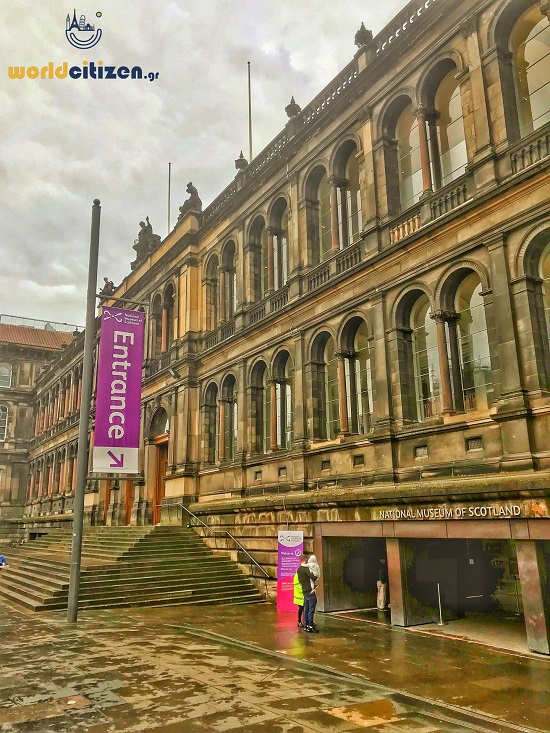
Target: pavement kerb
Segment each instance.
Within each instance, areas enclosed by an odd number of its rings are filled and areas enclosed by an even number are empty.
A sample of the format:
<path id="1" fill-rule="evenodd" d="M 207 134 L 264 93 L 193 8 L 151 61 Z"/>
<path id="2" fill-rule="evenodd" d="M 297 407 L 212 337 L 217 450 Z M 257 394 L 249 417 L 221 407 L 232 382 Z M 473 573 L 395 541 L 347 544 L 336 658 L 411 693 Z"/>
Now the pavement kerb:
<path id="1" fill-rule="evenodd" d="M 399 691 L 371 681 L 361 676 L 345 673 L 333 667 L 295 658 L 284 653 L 213 632 L 207 631 L 185 624 L 169 624 L 168 627 L 179 630 L 186 634 L 216 642 L 227 646 L 276 659 L 284 662 L 304 671 L 339 679 L 346 683 L 369 689 L 378 689 L 396 701 L 414 708 L 425 715 L 441 721 L 459 723 L 481 733 L 506 733 L 512 731 L 523 733 L 547 733 L 539 728 L 529 728 L 498 720 L 480 712 L 473 713 L 465 708 L 444 703 L 438 703 L 423 697 Z M 484 727 L 480 727 L 481 720 Z"/>

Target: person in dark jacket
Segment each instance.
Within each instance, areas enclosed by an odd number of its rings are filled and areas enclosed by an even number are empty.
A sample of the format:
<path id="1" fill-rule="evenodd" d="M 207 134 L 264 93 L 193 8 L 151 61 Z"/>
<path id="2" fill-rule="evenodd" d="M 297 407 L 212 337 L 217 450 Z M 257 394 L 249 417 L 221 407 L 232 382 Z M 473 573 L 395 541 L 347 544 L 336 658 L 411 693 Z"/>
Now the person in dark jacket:
<path id="1" fill-rule="evenodd" d="M 318 630 L 313 621 L 315 609 L 317 601 L 315 583 L 316 577 L 307 564 L 307 559 L 305 555 L 300 555 L 300 565 L 297 571 L 298 579 L 301 586 L 304 598 L 304 620 L 306 633 L 318 633 Z"/>

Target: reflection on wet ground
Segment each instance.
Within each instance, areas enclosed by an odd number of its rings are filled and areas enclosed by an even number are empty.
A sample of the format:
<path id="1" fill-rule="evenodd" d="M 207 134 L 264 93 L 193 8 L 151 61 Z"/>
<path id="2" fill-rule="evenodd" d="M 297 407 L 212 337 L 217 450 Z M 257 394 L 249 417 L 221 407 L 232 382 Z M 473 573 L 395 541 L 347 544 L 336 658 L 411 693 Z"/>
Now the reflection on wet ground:
<path id="1" fill-rule="evenodd" d="M 400 630 L 319 616 L 320 635 L 307 635 L 296 627 L 294 615 L 278 615 L 271 604 L 255 606 L 130 609 L 81 613 L 76 627 L 67 625 L 62 614 L 30 615 L 3 606 L 0 610 L 0 732 L 5 733 L 111 733 L 118 731 L 153 731 L 157 733 L 198 733 L 232 731 L 243 733 L 346 733 L 356 731 L 433 733 L 466 731 L 549 730 L 550 702 L 548 696 L 549 662 L 511 655 L 456 641 L 409 634 Z M 483 712 L 480 717 L 448 706 Z M 423 702 L 419 697 L 448 704 Z"/>

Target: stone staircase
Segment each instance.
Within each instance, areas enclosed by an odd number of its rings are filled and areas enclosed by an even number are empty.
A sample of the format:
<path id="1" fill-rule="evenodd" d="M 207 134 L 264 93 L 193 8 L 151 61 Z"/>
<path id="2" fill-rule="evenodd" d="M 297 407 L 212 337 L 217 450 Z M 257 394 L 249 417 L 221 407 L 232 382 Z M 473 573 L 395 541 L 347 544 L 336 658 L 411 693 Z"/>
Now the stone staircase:
<path id="1" fill-rule="evenodd" d="M 263 596 L 229 558 L 214 554 L 192 530 L 181 527 L 162 526 L 148 527 L 97 527 L 87 527 L 83 535 L 79 609 L 194 604 L 233 604 L 256 603 L 263 601 Z M 44 536 L 9 552 L 9 567 L 0 570 L 0 598 L 33 611 L 51 611 L 67 609 L 72 533 L 66 529 L 51 529 Z"/>

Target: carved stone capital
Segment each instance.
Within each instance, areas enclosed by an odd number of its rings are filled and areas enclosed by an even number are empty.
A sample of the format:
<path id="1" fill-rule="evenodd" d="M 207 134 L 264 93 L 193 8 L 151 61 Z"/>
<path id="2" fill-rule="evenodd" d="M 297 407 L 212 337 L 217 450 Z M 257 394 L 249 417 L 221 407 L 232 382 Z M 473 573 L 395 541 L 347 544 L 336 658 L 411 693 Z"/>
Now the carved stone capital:
<path id="1" fill-rule="evenodd" d="M 461 22 L 460 27 L 460 31 L 464 38 L 466 39 L 472 35 L 477 31 L 477 14 L 473 13 Z"/>

